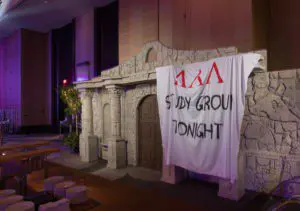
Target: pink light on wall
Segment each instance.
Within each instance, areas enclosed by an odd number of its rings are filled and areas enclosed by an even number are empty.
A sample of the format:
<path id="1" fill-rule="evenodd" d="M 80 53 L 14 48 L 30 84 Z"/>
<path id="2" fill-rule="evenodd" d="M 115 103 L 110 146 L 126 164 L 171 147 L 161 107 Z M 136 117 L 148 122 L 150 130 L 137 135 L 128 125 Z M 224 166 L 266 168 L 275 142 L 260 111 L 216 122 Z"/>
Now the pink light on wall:
<path id="1" fill-rule="evenodd" d="M 89 80 L 90 78 L 90 63 L 88 62 L 82 62 L 84 63 L 80 63 L 76 65 L 76 80 L 77 82 L 82 81 Z"/>

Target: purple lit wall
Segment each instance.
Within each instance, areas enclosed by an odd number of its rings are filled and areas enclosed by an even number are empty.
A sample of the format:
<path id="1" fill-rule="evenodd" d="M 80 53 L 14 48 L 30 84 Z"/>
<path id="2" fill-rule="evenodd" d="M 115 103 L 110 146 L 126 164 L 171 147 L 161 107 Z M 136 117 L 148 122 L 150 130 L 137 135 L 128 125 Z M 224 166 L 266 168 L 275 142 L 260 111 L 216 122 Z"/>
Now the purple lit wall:
<path id="1" fill-rule="evenodd" d="M 75 21 L 76 23 L 76 29 L 75 33 L 76 33 L 75 37 L 76 41 L 76 59 L 75 64 L 81 64 L 79 63 L 89 62 L 89 67 L 84 67 L 84 69 L 78 69 L 79 71 L 76 77 L 78 81 L 79 80 L 86 80 L 88 76 L 93 77 L 94 75 L 94 10 L 90 10 L 89 12 L 81 16 L 77 17 Z M 89 74 L 86 72 L 89 71 Z"/>
<path id="2" fill-rule="evenodd" d="M 51 110 L 49 98 L 49 93 L 51 90 L 48 83 L 49 81 L 48 54 L 48 39 L 47 35 L 22 29 L 15 32 L 11 35 L 5 38 L 0 41 L 0 108 L 5 109 L 13 110 L 13 121 L 16 127 L 22 126 L 45 125 L 50 124 L 49 110 Z"/>
<path id="3" fill-rule="evenodd" d="M 1 108 L 12 108 L 16 109 L 17 113 L 16 122 L 17 126 L 19 126 L 21 122 L 21 31 L 19 30 L 1 41 L 1 48 L 0 59 L 1 63 L 0 68 L 1 82 L 0 87 L 1 93 L 0 91 L 1 97 Z"/>
<path id="4" fill-rule="evenodd" d="M 4 58 L 3 60 L 4 54 L 4 47 L 2 43 L 0 43 L 0 108 L 3 108 L 4 106 L 4 85 L 5 87 L 4 82 L 5 82 L 4 77 Z"/>

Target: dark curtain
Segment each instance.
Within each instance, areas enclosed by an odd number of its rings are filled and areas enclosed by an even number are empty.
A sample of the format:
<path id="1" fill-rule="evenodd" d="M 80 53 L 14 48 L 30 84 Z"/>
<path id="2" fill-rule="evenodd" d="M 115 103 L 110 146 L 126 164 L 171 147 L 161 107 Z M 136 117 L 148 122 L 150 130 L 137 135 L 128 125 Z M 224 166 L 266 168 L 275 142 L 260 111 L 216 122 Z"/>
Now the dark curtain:
<path id="1" fill-rule="evenodd" d="M 63 120 L 65 116 L 64 112 L 65 106 L 60 99 L 59 93 L 59 89 L 62 85 L 63 80 L 67 79 L 68 84 L 73 83 L 75 76 L 75 21 L 63 27 L 58 29 L 52 30 L 52 81 L 53 93 L 52 97 L 53 125 L 58 127 L 59 121 Z"/>
<path id="2" fill-rule="evenodd" d="M 94 50 L 95 60 L 94 58 L 95 64 L 95 75 L 100 75 L 102 70 L 108 69 L 118 65 L 119 63 L 119 57 L 118 53 L 119 49 L 118 26 L 119 15 L 119 11 L 118 0 L 106 6 L 95 9 L 95 24 L 94 28 L 95 36 L 95 46 Z"/>

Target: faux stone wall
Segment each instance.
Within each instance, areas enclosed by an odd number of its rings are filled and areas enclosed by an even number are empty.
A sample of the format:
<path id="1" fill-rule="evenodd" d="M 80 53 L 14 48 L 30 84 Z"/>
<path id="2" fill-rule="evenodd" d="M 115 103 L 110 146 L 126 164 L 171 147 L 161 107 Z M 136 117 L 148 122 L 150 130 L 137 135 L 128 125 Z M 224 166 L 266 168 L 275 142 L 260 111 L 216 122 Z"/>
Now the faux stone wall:
<path id="1" fill-rule="evenodd" d="M 261 64 L 263 70 L 255 70 L 248 80 L 248 87 L 246 96 L 245 115 L 241 130 L 241 154 L 246 162 L 240 162 L 239 169 L 240 174 L 245 180 L 245 188 L 258 191 L 268 191 L 281 181 L 300 175 L 300 70 L 287 70 L 276 72 L 266 72 L 266 66 L 267 60 L 265 51 L 257 51 L 265 57 Z M 84 112 L 85 115 L 92 114 L 93 118 L 85 117 L 86 121 L 82 125 L 84 131 L 91 133 L 99 138 L 100 142 L 103 141 L 103 106 L 110 103 L 110 94 L 106 88 L 112 85 L 120 87 L 121 119 L 121 137 L 127 141 L 127 160 L 129 165 L 137 165 L 138 153 L 137 111 L 139 104 L 144 97 L 156 93 L 156 80 L 155 67 L 175 64 L 177 65 L 203 61 L 217 57 L 237 54 L 237 49 L 233 47 L 216 49 L 204 51 L 182 51 L 168 48 L 157 41 L 146 44 L 142 52 L 128 61 L 112 69 L 103 72 L 101 76 L 86 82 L 77 83 L 76 87 L 81 91 L 86 92 L 86 90 L 93 93 L 92 112 Z M 290 192 L 296 193 L 300 190 L 300 186 L 290 185 L 285 187 Z M 84 101 L 83 111 L 87 111 L 88 101 Z M 82 136 L 80 142 L 87 142 L 87 136 Z M 226 187 L 226 191 L 230 194 L 233 190 Z M 89 129 L 90 125 L 93 125 L 93 132 Z M 87 123 L 92 119 L 94 124 Z M 243 189 L 242 184 L 239 188 Z"/>
<path id="2" fill-rule="evenodd" d="M 242 149 L 245 153 L 246 158 L 245 173 L 246 177 L 245 180 L 247 189 L 268 191 L 277 184 L 281 180 L 286 180 L 300 175 L 300 88 L 300 70 L 285 70 L 278 72 L 257 72 L 254 76 L 249 78 L 244 119 L 241 131 L 241 144 Z M 286 187 L 289 191 L 300 191 L 300 185 L 293 190 L 291 187 Z"/>

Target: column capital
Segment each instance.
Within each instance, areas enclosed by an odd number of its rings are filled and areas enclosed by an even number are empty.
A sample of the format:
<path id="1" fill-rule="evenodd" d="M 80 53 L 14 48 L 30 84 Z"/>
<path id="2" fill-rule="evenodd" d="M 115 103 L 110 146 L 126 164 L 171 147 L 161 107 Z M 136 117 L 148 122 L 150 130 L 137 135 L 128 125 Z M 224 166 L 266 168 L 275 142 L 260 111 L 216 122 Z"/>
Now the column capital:
<path id="1" fill-rule="evenodd" d="M 88 97 L 92 97 L 94 92 L 92 89 L 78 89 L 79 93 L 80 93 L 80 97 L 83 98 Z"/>
<path id="2" fill-rule="evenodd" d="M 92 97 L 95 98 L 99 97 L 100 96 L 100 92 L 99 89 L 94 89 L 93 94 L 92 92 Z"/>
<path id="3" fill-rule="evenodd" d="M 109 85 L 105 87 L 108 91 L 109 94 L 116 95 L 121 95 L 123 91 L 123 88 L 119 86 L 115 85 Z"/>

